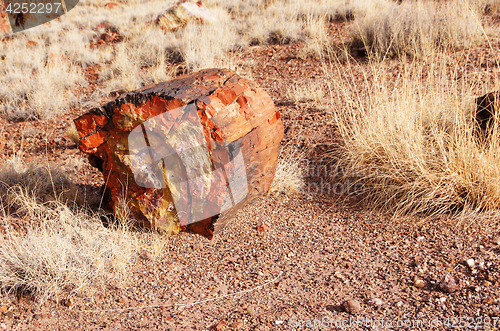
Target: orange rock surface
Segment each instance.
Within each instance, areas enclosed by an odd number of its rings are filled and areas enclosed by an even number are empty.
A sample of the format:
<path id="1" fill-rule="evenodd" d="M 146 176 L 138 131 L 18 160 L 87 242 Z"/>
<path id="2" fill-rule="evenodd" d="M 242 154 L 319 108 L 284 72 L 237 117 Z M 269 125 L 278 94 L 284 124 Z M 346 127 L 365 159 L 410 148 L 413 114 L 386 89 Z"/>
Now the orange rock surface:
<path id="1" fill-rule="evenodd" d="M 273 180 L 283 134 L 283 123 L 269 95 L 252 81 L 240 77 L 230 69 L 207 69 L 190 75 L 122 95 L 115 100 L 76 119 L 75 123 L 81 138 L 79 148 L 89 154 L 91 163 L 102 171 L 109 195 L 108 205 L 117 213 L 121 213 L 123 208 L 129 208 L 131 214 L 140 224 L 173 234 L 183 230 L 198 233 L 210 238 L 221 229 L 242 206 L 269 189 Z"/>

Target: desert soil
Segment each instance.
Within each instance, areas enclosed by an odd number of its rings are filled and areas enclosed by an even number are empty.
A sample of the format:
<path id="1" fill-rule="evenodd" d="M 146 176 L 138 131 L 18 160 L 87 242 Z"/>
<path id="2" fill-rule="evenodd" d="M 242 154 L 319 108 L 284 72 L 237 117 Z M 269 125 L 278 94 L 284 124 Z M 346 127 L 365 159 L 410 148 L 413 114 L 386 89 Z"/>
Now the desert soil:
<path id="1" fill-rule="evenodd" d="M 242 209 L 231 223 L 210 241 L 198 235 L 182 233 L 165 239 L 165 248 L 156 256 L 145 252 L 131 264 L 126 281 L 69 299 L 39 303 L 28 295 L 7 295 L 0 312 L 0 329 L 15 330 L 276 330 L 333 329 L 364 330 L 374 329 L 441 330 L 468 328 L 499 329 L 500 280 L 499 275 L 500 229 L 498 219 L 485 217 L 477 221 L 410 217 L 398 218 L 364 209 L 362 204 L 339 198 L 334 191 L 340 187 L 328 187 L 324 173 L 310 172 L 304 192 L 288 195 L 264 196 L 253 204 Z M 323 150 L 329 150 L 337 139 L 331 111 L 320 103 L 291 103 L 284 95 L 287 86 L 305 79 L 322 79 L 321 67 L 317 58 L 298 56 L 303 44 L 253 46 L 236 56 L 248 63 L 254 79 L 271 95 L 283 118 L 285 127 L 285 142 L 291 140 L 303 151 L 315 146 L 310 157 L 313 164 Z M 64 133 L 72 120 L 87 110 L 76 109 L 60 118 L 47 121 L 13 122 L 3 118 L 0 138 L 2 160 L 21 150 L 26 160 L 61 160 L 69 165 L 71 159 L 86 159 Z M 87 189 L 98 189 L 103 183 L 98 173 L 85 162 L 81 168 L 74 169 L 76 181 Z M 486 45 L 456 56 L 468 61 L 463 67 L 480 65 L 485 53 L 499 51 L 498 41 L 492 40 L 493 50 Z M 345 38 L 345 22 L 331 25 L 332 38 Z M 354 71 L 367 65 L 367 60 L 360 57 L 348 61 Z M 398 69 L 397 63 L 389 61 L 387 65 Z"/>

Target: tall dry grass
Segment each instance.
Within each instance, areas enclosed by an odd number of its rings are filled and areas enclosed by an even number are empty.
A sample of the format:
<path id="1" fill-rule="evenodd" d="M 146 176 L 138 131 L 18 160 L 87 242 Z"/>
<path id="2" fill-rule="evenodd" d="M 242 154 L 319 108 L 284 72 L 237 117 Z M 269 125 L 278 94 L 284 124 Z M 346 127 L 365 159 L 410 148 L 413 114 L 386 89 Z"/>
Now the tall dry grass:
<path id="1" fill-rule="evenodd" d="M 492 210 L 500 207 L 500 131 L 496 128 L 485 143 L 478 142 L 473 135 L 475 107 L 474 98 L 480 93 L 494 88 L 479 81 L 458 76 L 458 67 L 448 65 L 445 56 L 439 56 L 432 59 L 431 64 L 419 62 L 403 64 L 401 74 L 395 80 L 390 66 L 373 64 L 364 72 L 365 78 L 361 84 L 356 85 L 350 71 L 338 69 L 335 65 L 330 68 L 332 97 L 340 99 L 343 106 L 338 106 L 335 121 L 344 142 L 339 153 L 329 155 L 330 159 L 343 169 L 343 175 L 337 179 L 355 188 L 366 203 L 370 207 L 392 212 L 396 215 L 407 214 L 437 214 Z M 500 123 L 497 115 L 496 124 Z"/>
<path id="2" fill-rule="evenodd" d="M 336 19 L 351 19 L 366 12 L 372 11 L 391 0 L 317 0 L 311 3 L 297 0 L 269 1 L 249 1 L 207 0 L 206 4 L 212 11 L 216 18 L 213 24 L 190 24 L 174 32 L 165 32 L 154 22 L 158 15 L 176 2 L 175 0 L 163 1 L 120 1 L 117 8 L 110 9 L 105 7 L 105 1 L 82 0 L 75 8 L 62 17 L 47 24 L 13 35 L 0 45 L 0 112 L 8 115 L 10 119 L 21 120 L 56 116 L 73 108 L 94 107 L 100 104 L 102 100 L 149 84 L 171 79 L 178 70 L 189 72 L 211 67 L 231 68 L 248 77 L 248 66 L 242 66 L 238 58 L 229 55 L 228 51 L 239 51 L 251 45 L 260 44 L 305 41 L 314 49 L 318 49 L 328 40 L 326 22 Z M 125 39 L 115 45 L 92 47 L 105 31 L 97 26 L 105 22 Z M 89 67 L 97 67 L 99 74 L 97 88 L 91 92 L 85 74 Z"/>
<path id="3" fill-rule="evenodd" d="M 477 6 L 472 2 L 465 0 L 448 1 L 444 2 L 429 0 L 431 1 L 404 1 L 400 4 L 393 3 L 382 6 L 377 10 L 368 12 L 357 20 L 351 26 L 351 34 L 352 42 L 355 47 L 366 47 L 368 54 L 378 59 L 409 56 L 417 58 L 424 58 L 439 52 L 459 49 L 476 45 L 483 40 L 484 34 Z"/>
<path id="4" fill-rule="evenodd" d="M 5 292 L 17 291 L 30 293 L 40 301 L 53 297 L 57 299 L 64 296 L 86 293 L 91 293 L 110 282 L 120 283 L 125 278 L 127 270 L 135 255 L 137 244 L 137 238 L 123 226 L 105 227 L 97 216 L 83 211 L 76 211 L 59 202 L 54 201 L 40 205 L 27 191 L 17 188 L 11 193 L 20 209 L 31 220 L 27 225 L 27 234 L 19 233 L 4 223 L 6 229 L 0 244 L 0 288 Z"/>

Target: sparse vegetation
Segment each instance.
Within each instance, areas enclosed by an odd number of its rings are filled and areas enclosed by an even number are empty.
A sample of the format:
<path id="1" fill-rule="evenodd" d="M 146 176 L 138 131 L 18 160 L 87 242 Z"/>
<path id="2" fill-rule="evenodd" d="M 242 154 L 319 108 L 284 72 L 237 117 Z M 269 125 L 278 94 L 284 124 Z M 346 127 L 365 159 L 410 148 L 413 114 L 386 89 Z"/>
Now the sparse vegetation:
<path id="1" fill-rule="evenodd" d="M 347 75 L 332 76 L 332 92 L 343 101 L 344 107 L 335 117 L 344 144 L 342 153 L 333 155 L 333 161 L 338 163 L 344 170 L 342 181 L 364 185 L 363 198 L 369 206 L 392 212 L 396 214 L 437 214 L 492 210 L 500 206 L 500 176 L 499 167 L 500 143 L 497 130 L 490 135 L 486 145 L 475 141 L 473 133 L 475 107 L 473 87 L 482 85 L 466 79 L 457 80 L 456 71 L 447 67 L 443 57 L 433 58 L 439 65 L 427 67 L 417 63 L 403 65 L 402 76 L 393 83 L 389 72 L 382 67 L 372 67 L 373 72 L 366 72 L 364 76 L 372 79 L 363 81 L 367 92 L 361 96 Z"/>
<path id="2" fill-rule="evenodd" d="M 123 275 L 135 255 L 138 240 L 136 236 L 122 225 L 105 227 L 97 215 L 92 215 L 82 210 L 73 210 L 61 202 L 53 201 L 42 204 L 36 201 L 28 190 L 19 187 L 12 187 L 9 192 L 12 202 L 16 204 L 19 211 L 30 221 L 26 223 L 26 233 L 18 231 L 4 223 L 4 229 L 0 252 L 0 288 L 4 291 L 13 291 L 28 292 L 39 300 L 77 294 L 86 291 L 90 293 L 109 282 L 117 282 L 124 279 Z"/>
<path id="3" fill-rule="evenodd" d="M 330 86 L 328 91 L 313 80 L 291 84 L 281 92 L 291 102 L 304 104 L 329 98 L 343 144 L 340 153 L 324 156 L 343 168 L 343 177 L 335 179 L 354 184 L 361 183 L 365 190 L 363 197 L 368 206 L 401 214 L 431 214 L 494 210 L 500 206 L 499 134 L 495 131 L 485 145 L 478 144 L 472 136 L 474 97 L 491 89 L 483 86 L 484 73 L 476 73 L 477 79 L 461 75 L 459 68 L 451 68 L 445 56 L 435 56 L 443 52 L 471 47 L 480 43 L 485 36 L 479 14 L 496 15 L 500 13 L 499 0 L 484 0 L 476 4 L 466 1 L 404 1 L 400 4 L 387 0 L 261 0 L 255 1 L 209 0 L 205 2 L 216 16 L 216 24 L 191 23 L 176 32 L 166 32 L 153 23 L 158 14 L 177 1 L 120 1 L 118 8 L 107 9 L 101 0 L 81 0 L 77 7 L 61 19 L 9 37 L 0 43 L 0 111 L 10 120 L 46 119 L 68 113 L 70 109 L 90 108 L 101 104 L 103 100 L 148 84 L 168 80 L 176 75 L 210 67 L 227 67 L 251 78 L 252 68 L 262 64 L 247 59 L 241 60 L 237 54 L 251 46 L 303 42 L 296 56 L 315 54 L 316 60 L 327 61 L 324 49 L 338 47 L 343 53 L 342 61 L 352 61 L 348 48 L 330 44 L 329 24 L 336 20 L 349 21 L 351 34 L 349 44 L 367 52 L 371 59 L 383 60 L 394 58 L 415 61 L 398 69 L 397 78 L 384 62 L 370 61 L 361 84 L 356 85 L 355 74 L 337 58 L 333 63 L 324 63 Z M 159 256 L 164 244 L 163 238 L 130 231 L 125 225 L 103 226 L 99 215 L 82 209 L 89 199 L 79 195 L 73 180 L 58 164 L 40 162 L 25 164 L 20 154 L 0 168 L 1 216 L 27 220 L 26 232 L 11 228 L 5 222 L 0 250 L 0 289 L 7 291 L 27 291 L 42 299 L 91 290 L 108 282 L 120 281 L 124 272 L 137 253 L 142 240 L 149 236 L 148 246 L 154 257 Z M 308 154 L 289 144 L 283 147 L 270 193 L 299 193 L 304 185 L 304 164 Z M 114 33 L 121 40 L 98 44 L 106 33 Z M 75 144 L 79 138 L 71 128 L 66 134 Z M 126 224 L 126 208 L 119 217 Z M 437 58 L 441 64 L 429 68 Z M 494 58 L 491 66 L 499 66 Z"/>
<path id="4" fill-rule="evenodd" d="M 465 0 L 447 2 L 429 1 L 404 1 L 400 4 L 388 4 L 376 11 L 367 12 L 364 16 L 354 22 L 351 27 L 352 40 L 354 47 L 366 47 L 368 53 L 378 59 L 409 56 L 419 58 L 424 58 L 443 51 L 454 50 L 475 45 L 483 39 L 483 33 L 480 19 L 475 6 Z"/>

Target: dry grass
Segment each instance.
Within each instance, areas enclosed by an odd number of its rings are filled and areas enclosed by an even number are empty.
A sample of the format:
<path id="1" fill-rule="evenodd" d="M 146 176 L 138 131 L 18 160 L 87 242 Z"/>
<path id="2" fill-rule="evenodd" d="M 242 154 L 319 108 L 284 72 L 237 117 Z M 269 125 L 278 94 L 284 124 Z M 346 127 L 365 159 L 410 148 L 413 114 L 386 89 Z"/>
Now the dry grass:
<path id="1" fill-rule="evenodd" d="M 324 87 L 320 83 L 313 81 L 304 84 L 300 84 L 296 83 L 290 86 L 286 93 L 287 98 L 291 101 L 296 102 L 294 103 L 301 102 L 318 101 L 322 99 L 325 95 Z"/>
<path id="2" fill-rule="evenodd" d="M 23 162 L 22 153 L 19 153 L 0 166 L 0 198 L 5 207 L 15 203 L 18 200 L 16 196 L 11 194 L 12 188 L 18 186 L 28 193 L 39 202 L 46 202 L 52 200 L 57 200 L 67 203 L 74 203 L 80 205 L 84 203 L 83 198 L 79 193 L 73 178 L 68 172 L 62 170 L 62 163 L 55 163 Z M 73 164 L 74 168 L 78 168 L 78 164 Z"/>
<path id="3" fill-rule="evenodd" d="M 388 4 L 375 11 L 371 11 L 353 23 L 351 27 L 352 40 L 355 47 L 367 47 L 369 53 L 378 59 L 409 56 L 419 58 L 424 58 L 438 52 L 458 49 L 475 45 L 482 40 L 484 34 L 477 8 L 468 1 L 464 0 L 443 2 L 433 1 L 403 1 L 402 5 L 394 4 Z"/>
<path id="4" fill-rule="evenodd" d="M 336 114 L 336 122 L 344 142 L 341 153 L 328 156 L 344 169 L 341 180 L 357 188 L 363 187 L 363 196 L 369 207 L 390 211 L 396 214 L 435 214 L 491 210 L 500 207 L 500 141 L 498 129 L 494 131 L 486 144 L 477 143 L 472 135 L 474 123 L 472 114 L 475 110 L 474 97 L 478 95 L 478 85 L 487 90 L 481 82 L 465 79 L 457 80 L 456 68 L 450 68 L 442 57 L 431 59 L 440 65 L 426 65 L 422 63 L 407 64 L 403 66 L 403 74 L 393 84 L 390 70 L 382 65 L 378 67 L 372 66 L 370 72 L 366 72 L 362 92 L 352 81 L 349 72 L 331 71 L 331 93 L 342 100 L 343 105 Z"/>
<path id="5" fill-rule="evenodd" d="M 500 15 L 500 1 L 498 0 L 479 0 L 478 3 L 479 10 L 481 10 L 484 14 L 491 15 Z"/>
<path id="6" fill-rule="evenodd" d="M 53 297 L 58 300 L 61 295 L 65 296 L 77 294 L 81 294 L 85 291 L 90 294 L 100 286 L 123 280 L 129 264 L 135 255 L 137 244 L 137 237 L 124 226 L 105 227 L 98 216 L 90 214 L 82 210 L 73 210 L 61 203 L 56 201 L 41 204 L 25 190 L 20 187 L 12 187 L 9 193 L 13 202 L 17 205 L 19 210 L 28 220 L 25 234 L 19 232 L 10 227 L 8 223 L 4 223 L 5 230 L 0 246 L 0 288 L 4 291 L 15 291 L 28 292 L 41 301 Z"/>
<path id="7" fill-rule="evenodd" d="M 291 194 L 301 192 L 305 185 L 306 169 L 308 150 L 299 150 L 297 146 L 293 141 L 289 141 L 286 145 L 282 147 L 279 157 L 275 175 L 273 182 L 269 191 L 269 194 L 278 194 L 282 193 L 287 194 Z"/>
<path id="8" fill-rule="evenodd" d="M 0 45 L 0 110 L 12 119 L 21 120 L 54 116 L 73 108 L 98 106 L 102 99 L 149 84 L 171 79 L 179 66 L 186 72 L 212 67 L 238 68 L 238 63 L 228 55 L 228 51 L 240 50 L 254 44 L 271 43 L 285 43 L 305 39 L 315 50 L 327 41 L 326 24 L 330 20 L 351 18 L 374 9 L 390 0 L 316 0 L 312 6 L 307 2 L 297 0 L 275 1 L 249 1 L 207 0 L 206 4 L 216 16 L 216 22 L 211 24 L 190 24 L 175 32 L 165 32 L 154 22 L 157 16 L 177 1 L 120 1 L 119 8 L 109 9 L 104 7 L 105 2 L 93 0 L 82 0 L 75 8 L 61 18 L 44 25 L 14 35 Z M 91 47 L 107 30 L 97 26 L 104 22 L 125 39 L 117 44 Z M 99 88 L 89 92 L 85 73 L 89 67 L 97 67 L 100 71 L 98 79 Z"/>

